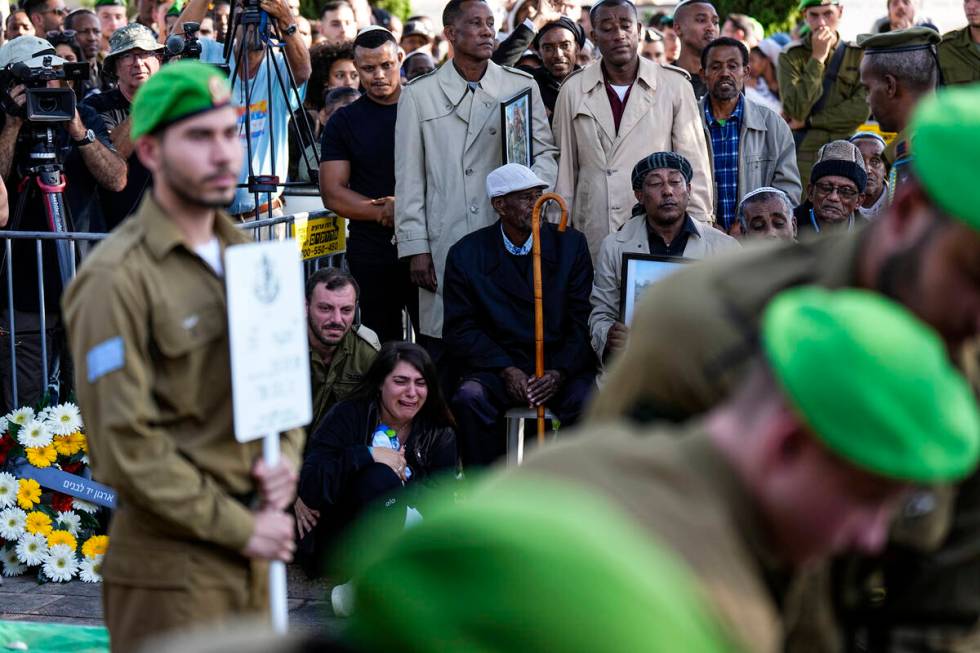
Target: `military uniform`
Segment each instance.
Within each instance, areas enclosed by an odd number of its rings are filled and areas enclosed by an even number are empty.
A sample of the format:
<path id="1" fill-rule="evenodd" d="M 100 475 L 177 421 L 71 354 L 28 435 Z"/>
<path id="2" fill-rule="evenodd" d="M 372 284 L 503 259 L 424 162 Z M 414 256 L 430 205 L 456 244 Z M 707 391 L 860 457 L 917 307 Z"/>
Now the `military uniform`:
<path id="1" fill-rule="evenodd" d="M 262 452 L 262 440 L 240 445 L 233 436 L 230 365 L 225 285 L 211 267 L 183 244 L 181 233 L 149 194 L 138 212 L 94 250 L 65 294 L 63 302 L 71 347 L 76 361 L 78 402 L 86 422 L 94 477 L 117 489 L 119 504 L 110 526 L 111 544 L 103 565 L 105 618 L 115 651 L 136 651 L 137 643 L 152 634 L 197 623 L 218 622 L 234 613 L 266 611 L 267 564 L 248 559 L 241 554 L 253 531 L 251 507 L 256 488 L 250 471 Z M 220 212 L 213 228 L 222 248 L 251 241 Z M 297 463 L 304 436 L 297 429 L 283 437 L 283 456 Z"/>
<path id="2" fill-rule="evenodd" d="M 380 344 L 375 333 L 366 327 L 361 326 L 349 331 L 339 343 L 329 364 L 325 364 L 319 354 L 311 347 L 310 351 L 311 383 L 313 402 L 313 418 L 309 429 L 315 429 L 329 409 L 339 401 L 343 399 L 360 383 L 376 357 Z"/>
<path id="3" fill-rule="evenodd" d="M 854 44 L 846 43 L 842 61 L 836 79 L 831 85 L 819 111 L 813 112 L 814 105 L 818 103 L 823 93 L 824 80 L 834 58 L 836 45 L 823 64 L 812 58 L 811 33 L 800 40 L 791 44 L 780 54 L 778 69 L 779 86 L 784 113 L 791 118 L 805 122 L 805 128 L 793 132 L 797 147 L 797 161 L 804 188 L 808 184 L 810 171 L 820 146 L 834 140 L 846 139 L 867 119 L 869 112 L 866 102 L 866 88 L 861 84 L 859 67 L 864 52 Z"/>
<path id="4" fill-rule="evenodd" d="M 938 47 L 938 59 L 944 82 L 948 85 L 963 84 L 980 81 L 980 51 L 972 39 L 970 33 L 970 29 L 968 26 L 958 30 L 950 31 L 943 35 L 942 41 Z"/>

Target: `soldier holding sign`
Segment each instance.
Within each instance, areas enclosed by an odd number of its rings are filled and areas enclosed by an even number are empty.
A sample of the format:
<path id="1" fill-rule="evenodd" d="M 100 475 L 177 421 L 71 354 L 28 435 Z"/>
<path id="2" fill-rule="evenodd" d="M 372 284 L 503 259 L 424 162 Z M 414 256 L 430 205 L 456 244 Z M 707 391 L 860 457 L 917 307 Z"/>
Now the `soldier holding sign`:
<path id="1" fill-rule="evenodd" d="M 296 460 L 302 445 L 301 431 L 290 431 L 283 440 L 283 462 L 272 468 L 259 461 L 262 441 L 240 444 L 234 438 L 224 265 L 225 247 L 249 241 L 218 207 L 226 206 L 234 194 L 242 159 L 235 114 L 227 81 L 216 68 L 195 61 L 167 65 L 138 91 L 132 107 L 132 134 L 138 156 L 155 179 L 139 210 L 90 255 L 63 299 L 76 368 L 79 403 L 89 428 L 92 467 L 96 478 L 116 488 L 120 503 L 111 525 L 111 546 L 103 565 L 105 618 L 114 651 L 133 651 L 146 636 L 198 623 L 221 622 L 231 615 L 266 611 L 266 560 L 290 560 L 293 550 L 291 518 L 283 511 L 295 494 Z"/>

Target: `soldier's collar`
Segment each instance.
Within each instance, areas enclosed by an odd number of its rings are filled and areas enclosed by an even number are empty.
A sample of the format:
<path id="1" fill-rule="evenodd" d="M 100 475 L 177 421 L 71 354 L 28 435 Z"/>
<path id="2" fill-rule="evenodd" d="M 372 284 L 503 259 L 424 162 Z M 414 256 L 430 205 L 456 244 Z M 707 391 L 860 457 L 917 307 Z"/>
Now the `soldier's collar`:
<path id="1" fill-rule="evenodd" d="M 133 218 L 143 221 L 145 232 L 145 241 L 152 255 L 158 260 L 162 259 L 176 247 L 183 244 L 183 236 L 181 232 L 156 201 L 152 192 L 147 192 L 137 213 Z M 223 245 L 230 245 L 250 242 L 250 238 L 233 224 L 228 216 L 222 211 L 218 211 L 214 225 L 214 233 Z"/>

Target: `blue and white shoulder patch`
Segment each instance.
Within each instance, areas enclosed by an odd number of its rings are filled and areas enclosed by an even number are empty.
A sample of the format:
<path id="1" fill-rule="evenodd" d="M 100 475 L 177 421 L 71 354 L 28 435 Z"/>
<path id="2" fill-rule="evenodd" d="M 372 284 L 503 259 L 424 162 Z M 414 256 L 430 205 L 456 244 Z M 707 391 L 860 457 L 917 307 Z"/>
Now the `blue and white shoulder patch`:
<path id="1" fill-rule="evenodd" d="M 92 347 L 86 354 L 87 374 L 88 383 L 93 383 L 104 375 L 120 369 L 124 366 L 125 352 L 125 346 L 122 338 L 118 336 L 106 340 Z"/>

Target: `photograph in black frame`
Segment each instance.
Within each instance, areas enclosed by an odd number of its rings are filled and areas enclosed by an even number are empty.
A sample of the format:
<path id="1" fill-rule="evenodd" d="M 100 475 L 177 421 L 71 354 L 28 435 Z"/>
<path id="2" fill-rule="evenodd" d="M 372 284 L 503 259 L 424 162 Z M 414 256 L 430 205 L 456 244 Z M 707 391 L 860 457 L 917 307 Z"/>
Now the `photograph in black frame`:
<path id="1" fill-rule="evenodd" d="M 631 323 L 635 308 L 640 299 L 649 286 L 660 281 L 678 270 L 684 265 L 690 263 L 692 259 L 629 252 L 622 255 L 620 293 L 621 321 L 628 327 Z"/>
<path id="2" fill-rule="evenodd" d="M 531 109 L 531 89 L 527 88 L 511 98 L 501 103 L 501 125 L 503 164 L 516 163 L 530 167 L 533 162 L 532 148 Z"/>

